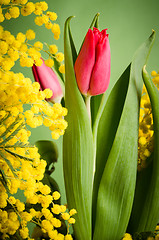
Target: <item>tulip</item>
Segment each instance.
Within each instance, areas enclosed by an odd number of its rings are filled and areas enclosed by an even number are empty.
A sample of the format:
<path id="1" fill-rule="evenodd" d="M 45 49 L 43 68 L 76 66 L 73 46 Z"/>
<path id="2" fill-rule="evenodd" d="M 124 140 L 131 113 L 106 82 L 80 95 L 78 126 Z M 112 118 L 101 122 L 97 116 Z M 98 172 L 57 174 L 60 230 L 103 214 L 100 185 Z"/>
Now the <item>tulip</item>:
<path id="1" fill-rule="evenodd" d="M 89 29 L 87 33 L 83 44 L 74 66 L 77 83 L 78 86 L 81 93 L 87 96 L 93 96 L 98 95 L 104 93 L 107 89 L 109 84 L 110 78 L 110 47 L 109 42 L 108 35 L 106 32 L 107 29 L 105 29 L 100 32 L 97 28 L 93 28 L 93 30 Z"/>
<path id="2" fill-rule="evenodd" d="M 51 89 L 53 93 L 52 97 L 48 100 L 51 101 L 56 102 L 60 102 L 63 96 L 63 94 L 61 86 L 58 78 L 54 72 L 50 67 L 46 66 L 44 60 L 42 59 L 43 62 L 41 66 L 39 66 L 33 65 L 32 69 L 35 81 L 39 83 L 40 84 L 40 88 L 41 90 L 45 90 L 47 88 Z"/>

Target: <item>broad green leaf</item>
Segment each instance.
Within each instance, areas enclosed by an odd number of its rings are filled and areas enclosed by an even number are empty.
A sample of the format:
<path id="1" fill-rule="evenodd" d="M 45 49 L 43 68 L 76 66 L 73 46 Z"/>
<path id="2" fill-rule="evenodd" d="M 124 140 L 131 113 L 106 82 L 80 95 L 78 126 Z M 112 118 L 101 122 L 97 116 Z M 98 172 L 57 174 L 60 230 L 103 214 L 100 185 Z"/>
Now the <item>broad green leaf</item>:
<path id="1" fill-rule="evenodd" d="M 150 37 L 138 50 L 135 55 L 131 64 L 130 74 L 128 88 L 120 120 L 112 146 L 107 160 L 103 160 L 105 156 L 103 153 L 101 154 L 100 148 L 105 144 L 105 148 L 107 153 L 108 136 L 100 137 L 100 132 L 107 129 L 107 115 L 103 114 L 99 120 L 99 130 L 97 138 L 97 147 L 98 145 L 97 154 L 97 161 L 105 161 L 106 163 L 99 187 L 97 199 L 96 218 L 94 235 L 93 239 L 96 240 L 101 239 L 112 240 L 117 240 L 121 239 L 125 232 L 127 227 L 132 207 L 135 188 L 137 167 L 138 147 L 138 125 L 139 121 L 138 117 L 139 113 L 139 103 L 142 90 L 142 75 L 141 77 L 142 68 L 146 61 L 154 40 L 154 32 Z M 100 124 L 103 120 L 105 127 L 100 130 L 101 124 Z M 112 118 L 112 126 L 109 125 L 110 130 L 114 128 Z M 109 131 L 110 136 L 111 138 L 111 131 Z M 114 108 L 117 109 L 118 105 Z"/>
<path id="2" fill-rule="evenodd" d="M 56 191 L 60 192 L 60 189 L 57 183 L 54 178 L 53 178 L 49 175 L 47 175 L 49 182 L 52 192 Z M 60 205 L 60 200 L 59 203 Z"/>
<path id="3" fill-rule="evenodd" d="M 144 66 L 143 71 L 143 79 L 149 95 L 151 103 L 153 118 L 154 138 L 154 154 L 153 158 L 152 175 L 151 179 L 148 179 L 150 183 L 149 182 L 149 187 L 147 187 L 147 195 L 145 196 L 145 200 L 143 203 L 143 208 L 141 212 L 139 217 L 139 221 L 137 231 L 141 232 L 142 231 L 154 231 L 154 230 L 159 219 L 159 190 L 158 192 L 159 186 L 159 92 L 146 71 Z"/>
<path id="4" fill-rule="evenodd" d="M 97 151 L 96 164 L 96 170 L 94 179 L 93 196 L 93 226 L 95 221 L 97 197 L 99 186 L 101 179 L 109 153 L 111 149 L 121 116 L 124 104 L 128 86 L 129 80 L 130 68 L 130 64 L 117 82 L 111 92 L 106 103 L 106 105 L 102 115 L 98 131 Z M 105 144 L 101 144 L 102 138 L 107 143 L 106 147 Z"/>
<path id="5" fill-rule="evenodd" d="M 58 150 L 56 144 L 52 141 L 45 140 L 41 140 L 39 141 L 38 141 L 34 144 L 37 146 L 39 154 L 40 154 L 42 159 L 46 160 L 47 164 L 46 168 L 48 169 L 50 165 L 51 164 L 57 162 L 58 156 Z"/>
<path id="6" fill-rule="evenodd" d="M 71 26 L 68 26 L 69 36 L 71 48 L 73 60 L 73 63 L 74 65 L 77 57 L 77 53 L 74 43 L 71 32 L 70 27 Z"/>
<path id="7" fill-rule="evenodd" d="M 151 160 L 149 165 L 144 169 L 143 170 L 138 172 L 137 175 L 136 185 L 135 192 L 134 201 L 132 209 L 131 215 L 128 226 L 127 231 L 127 232 L 132 234 L 134 237 L 134 235 L 137 231 L 141 232 L 144 230 L 142 229 L 138 229 L 139 223 L 141 221 L 141 217 L 144 206 L 144 204 L 146 197 L 147 196 L 149 187 L 151 187 L 150 185 L 151 181 L 153 165 L 153 155 L 154 157 L 153 153 L 150 157 Z"/>
<path id="8" fill-rule="evenodd" d="M 89 119 L 83 99 L 78 89 L 75 77 L 74 71 L 72 51 L 70 37 L 70 31 L 69 24 L 71 17 L 66 20 L 65 26 L 64 39 L 65 67 L 66 71 L 65 92 L 66 93 L 65 98 L 66 107 L 68 110 L 68 114 L 66 118 L 68 123 L 68 127 L 64 135 L 63 142 L 63 163 L 65 183 L 66 193 L 68 205 L 69 209 L 74 208 L 76 209 L 78 213 L 76 216 L 76 223 L 74 227 L 75 236 L 77 240 L 91 240 L 92 229 L 91 228 L 92 195 L 93 175 L 93 165 L 94 157 L 93 144 L 93 140 L 91 128 Z"/>

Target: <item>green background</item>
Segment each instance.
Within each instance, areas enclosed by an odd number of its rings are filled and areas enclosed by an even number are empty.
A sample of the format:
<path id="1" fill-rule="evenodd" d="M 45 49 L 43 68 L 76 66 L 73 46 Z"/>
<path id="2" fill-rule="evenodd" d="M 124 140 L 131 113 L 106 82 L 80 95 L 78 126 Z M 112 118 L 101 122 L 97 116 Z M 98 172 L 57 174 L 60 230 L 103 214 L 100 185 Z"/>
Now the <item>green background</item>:
<path id="1" fill-rule="evenodd" d="M 6 30 L 10 30 L 13 35 L 21 31 L 25 33 L 27 29 L 31 28 L 36 31 L 36 39 L 49 44 L 57 44 L 59 48 L 59 51 L 63 51 L 63 37 L 64 23 L 67 17 L 71 16 L 75 16 L 71 23 L 72 34 L 78 51 L 80 47 L 81 43 L 94 16 L 98 12 L 100 13 L 99 26 L 100 30 L 108 28 L 111 50 L 111 78 L 110 89 L 130 62 L 135 51 L 149 36 L 154 28 L 156 32 L 156 40 L 148 62 L 147 69 L 150 73 L 153 70 L 159 70 L 159 1 L 157 0 L 119 0 L 94 0 L 90 1 L 82 0 L 78 1 L 72 0 L 67 1 L 63 0 L 46 0 L 49 6 L 49 10 L 57 13 L 58 17 L 57 21 L 60 25 L 61 29 L 61 37 L 59 41 L 54 40 L 52 32 L 44 27 L 39 27 L 34 24 L 34 19 L 35 15 L 33 14 L 27 17 L 22 16 L 17 19 L 6 21 L 2 24 Z M 62 194 L 62 201 L 65 202 L 64 186 L 62 168 L 62 138 L 57 141 L 60 155 L 58 162 L 56 165 L 56 169 L 53 175 L 59 184 Z M 38 140 L 51 140 L 51 133 L 46 127 L 41 127 L 32 130 L 32 134 L 30 141 L 33 143 Z M 20 68 L 18 64 L 14 68 L 15 71 L 21 71 L 33 80 L 31 69 L 25 68 Z"/>

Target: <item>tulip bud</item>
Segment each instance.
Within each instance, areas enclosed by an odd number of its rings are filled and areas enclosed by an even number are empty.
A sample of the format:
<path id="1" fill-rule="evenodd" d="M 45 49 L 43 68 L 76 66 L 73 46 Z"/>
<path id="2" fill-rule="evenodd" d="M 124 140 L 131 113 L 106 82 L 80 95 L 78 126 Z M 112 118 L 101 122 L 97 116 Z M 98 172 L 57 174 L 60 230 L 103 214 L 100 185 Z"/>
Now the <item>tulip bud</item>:
<path id="1" fill-rule="evenodd" d="M 106 29 L 105 29 L 100 32 L 97 28 L 93 28 L 93 32 L 90 28 L 87 33 L 83 44 L 74 66 L 76 78 L 79 89 L 80 90 L 82 94 L 95 96 L 104 93 L 107 89 L 109 84 L 110 78 L 110 47 L 109 43 L 108 34 L 106 34 Z"/>
<path id="2" fill-rule="evenodd" d="M 39 83 L 40 84 L 40 88 L 41 90 L 45 90 L 47 88 L 51 89 L 53 93 L 52 97 L 48 100 L 55 102 L 60 102 L 63 95 L 62 89 L 58 78 L 54 72 L 50 67 L 46 66 L 44 60 L 42 59 L 43 62 L 41 66 L 39 66 L 33 65 L 32 69 L 35 81 Z"/>

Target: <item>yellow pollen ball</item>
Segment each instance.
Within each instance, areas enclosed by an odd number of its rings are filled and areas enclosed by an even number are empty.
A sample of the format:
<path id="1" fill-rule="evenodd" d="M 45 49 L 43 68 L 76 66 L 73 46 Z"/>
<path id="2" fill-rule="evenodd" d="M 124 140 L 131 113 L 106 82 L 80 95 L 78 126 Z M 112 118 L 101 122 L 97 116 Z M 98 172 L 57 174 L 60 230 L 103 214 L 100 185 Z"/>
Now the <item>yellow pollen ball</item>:
<path id="1" fill-rule="evenodd" d="M 62 213 L 62 218 L 65 220 L 69 220 L 70 216 L 69 213 Z"/>
<path id="2" fill-rule="evenodd" d="M 58 47 L 54 44 L 55 45 L 50 45 L 49 48 L 51 54 L 56 54 L 58 51 Z"/>
<path id="3" fill-rule="evenodd" d="M 156 71 L 152 71 L 151 73 L 151 77 L 152 75 L 153 77 L 157 75 L 157 72 Z"/>
<path id="4" fill-rule="evenodd" d="M 33 40 L 35 37 L 35 32 L 33 30 L 29 29 L 30 30 L 27 30 L 26 34 L 26 38 L 29 40 Z"/>
<path id="5" fill-rule="evenodd" d="M 49 59 L 45 60 L 45 65 L 51 68 L 52 66 L 53 68 L 54 63 L 53 59 Z"/>
<path id="6" fill-rule="evenodd" d="M 139 142 L 141 145 L 145 145 L 146 143 L 147 142 L 145 137 L 140 137 L 139 140 Z"/>
<path id="7" fill-rule="evenodd" d="M 64 59 L 64 54 L 60 52 L 58 53 L 57 53 L 55 57 L 56 57 L 57 61 L 62 62 Z"/>
<path id="8" fill-rule="evenodd" d="M 54 200 L 58 200 L 60 197 L 60 193 L 56 191 L 55 192 L 54 191 L 52 195 L 54 199 Z"/>
<path id="9" fill-rule="evenodd" d="M 70 218 L 68 221 L 68 223 L 73 224 L 75 224 L 75 219 L 74 218 Z"/>
<path id="10" fill-rule="evenodd" d="M 12 18 L 16 18 L 19 17 L 20 13 L 19 8 L 17 7 L 11 7 L 10 9 L 9 7 L 9 12 Z"/>
<path id="11" fill-rule="evenodd" d="M 65 65 L 63 64 L 59 67 L 59 71 L 64 74 L 65 74 Z"/>

